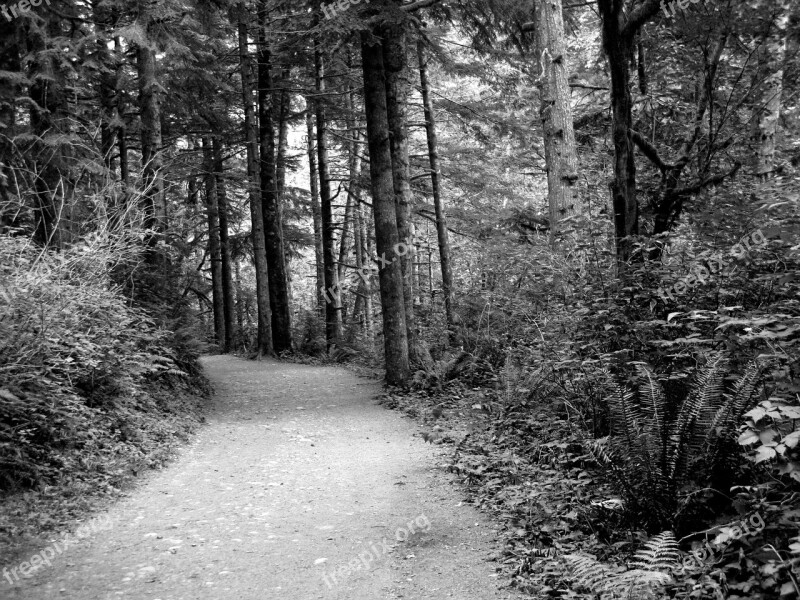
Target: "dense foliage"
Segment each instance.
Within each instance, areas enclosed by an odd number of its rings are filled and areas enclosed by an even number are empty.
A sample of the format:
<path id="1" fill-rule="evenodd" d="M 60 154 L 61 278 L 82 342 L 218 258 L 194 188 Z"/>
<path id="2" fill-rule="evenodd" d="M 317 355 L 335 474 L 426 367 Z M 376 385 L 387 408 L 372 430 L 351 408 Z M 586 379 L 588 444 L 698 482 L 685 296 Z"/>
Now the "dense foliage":
<path id="1" fill-rule="evenodd" d="M 158 463 L 197 420 L 198 354 L 204 349 L 368 364 L 399 385 L 386 400 L 426 420 L 426 441 L 454 443 L 452 469 L 484 508 L 495 510 L 509 527 L 504 563 L 521 589 L 566 599 L 587 595 L 759 598 L 799 596 L 800 371 L 800 107 L 800 12 L 791 0 L 712 1 L 602 0 L 561 4 L 559 0 L 373 0 L 332 11 L 330 3 L 277 0 L 201 0 L 54 2 L 0 22 L 0 481 L 4 492 L 74 485 L 116 489 L 130 474 Z M 705 542 L 716 545 L 712 558 L 673 568 Z M 757 515 L 765 526 L 737 539 L 731 525 Z"/>

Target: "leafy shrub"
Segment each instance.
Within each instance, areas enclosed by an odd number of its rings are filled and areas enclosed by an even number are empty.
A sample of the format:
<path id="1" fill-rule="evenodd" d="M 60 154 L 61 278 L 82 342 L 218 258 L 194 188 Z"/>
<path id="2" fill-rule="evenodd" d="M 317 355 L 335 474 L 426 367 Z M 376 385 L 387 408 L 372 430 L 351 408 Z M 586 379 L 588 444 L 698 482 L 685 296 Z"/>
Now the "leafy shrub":
<path id="1" fill-rule="evenodd" d="M 123 480 L 132 471 L 158 463 L 159 446 L 186 432 L 185 416 L 194 419 L 197 408 L 186 405 L 179 399 L 159 399 L 159 389 L 182 388 L 189 395 L 198 392 L 196 357 L 191 335 L 161 329 L 143 309 L 130 306 L 112 281 L 109 273 L 123 264 L 136 265 L 138 239 L 93 235 L 80 244 L 56 254 L 44 253 L 18 238 L 0 235 L 0 374 L 0 491 L 7 492 L 57 483 L 67 477 L 99 476 L 113 485 Z"/>

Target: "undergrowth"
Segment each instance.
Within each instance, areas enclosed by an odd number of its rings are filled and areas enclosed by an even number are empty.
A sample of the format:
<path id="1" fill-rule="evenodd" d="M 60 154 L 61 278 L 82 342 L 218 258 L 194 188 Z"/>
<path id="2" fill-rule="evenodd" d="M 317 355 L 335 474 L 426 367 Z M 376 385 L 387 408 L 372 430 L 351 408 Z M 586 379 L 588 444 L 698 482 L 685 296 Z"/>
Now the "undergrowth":
<path id="1" fill-rule="evenodd" d="M 125 272 L 128 283 L 140 265 L 137 240 L 98 235 L 59 253 L 46 253 L 18 238 L 0 236 L 0 504 L 0 554 L 6 555 L 35 535 L 63 528 L 101 498 L 116 496 L 135 476 L 164 464 L 202 421 L 202 402 L 209 389 L 196 363 L 200 350 L 191 317 L 173 306 L 159 313 L 138 308 L 113 277 Z"/>

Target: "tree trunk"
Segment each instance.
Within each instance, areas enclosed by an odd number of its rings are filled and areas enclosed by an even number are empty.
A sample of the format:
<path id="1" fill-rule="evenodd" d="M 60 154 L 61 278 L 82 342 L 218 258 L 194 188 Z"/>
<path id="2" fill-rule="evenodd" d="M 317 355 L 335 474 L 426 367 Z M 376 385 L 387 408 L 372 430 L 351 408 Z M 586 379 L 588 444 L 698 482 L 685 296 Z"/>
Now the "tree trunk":
<path id="1" fill-rule="evenodd" d="M 115 63 L 116 56 L 112 57 L 108 48 L 108 44 L 113 23 L 113 11 L 106 5 L 99 0 L 92 0 L 92 16 L 97 32 L 96 54 L 98 63 L 101 67 L 98 77 L 98 91 L 100 110 L 101 144 L 101 152 L 104 165 L 109 172 L 113 172 L 115 168 L 113 153 L 116 145 L 116 137 L 120 128 L 111 124 L 119 119 L 119 113 L 117 105 L 117 100 L 119 96 L 119 67 Z"/>
<path id="2" fill-rule="evenodd" d="M 317 96 L 316 100 L 317 140 L 320 193 L 321 205 L 321 221 L 324 268 L 326 311 L 326 337 L 328 348 L 342 337 L 342 330 L 340 306 L 340 295 L 338 288 L 337 271 L 333 247 L 334 241 L 334 233 L 327 139 L 327 121 L 323 96 L 325 92 L 325 69 L 322 52 L 317 42 L 315 49 L 315 80 Z"/>
<path id="3" fill-rule="evenodd" d="M 130 174 L 128 152 L 126 126 L 124 116 L 124 107 L 121 93 L 117 99 L 117 110 L 119 115 L 120 123 L 118 133 L 118 147 L 119 157 L 120 179 L 123 186 L 125 197 L 125 202 L 127 205 L 127 191 L 130 181 Z M 120 80 L 124 62 L 124 54 L 121 40 L 118 35 L 115 39 L 115 51 L 117 67 L 116 78 Z"/>
<path id="4" fill-rule="evenodd" d="M 161 123 L 161 94 L 157 76 L 156 52 L 149 41 L 136 47 L 139 94 L 140 126 L 143 183 L 142 204 L 145 214 L 145 227 L 155 231 L 163 231 L 165 221 L 158 214 L 158 207 L 162 206 L 163 182 L 163 161 L 161 151 L 162 140 Z M 151 3 L 139 0 L 139 18 L 145 27 L 148 37 L 154 27 Z M 154 246 L 157 238 L 152 234 L 148 239 L 148 246 Z"/>
<path id="5" fill-rule="evenodd" d="M 355 225 L 359 232 L 357 251 L 357 266 L 362 273 L 372 254 L 372 247 L 369 232 L 363 212 L 364 208 L 360 202 L 356 207 L 356 221 Z M 372 287 L 370 277 L 365 277 L 361 279 L 359 288 L 363 295 L 364 309 L 364 333 L 370 343 L 373 341 L 373 322 Z"/>
<path id="6" fill-rule="evenodd" d="M 275 144 L 272 101 L 273 97 L 271 54 L 267 37 L 267 11 L 262 2 L 259 14 L 258 98 L 259 112 L 261 198 L 265 233 L 265 239 L 268 269 L 270 306 L 272 315 L 273 346 L 276 353 L 292 350 L 291 323 L 281 217 L 278 201 L 276 183 Z"/>
<path id="7" fill-rule="evenodd" d="M 631 257 L 631 243 L 630 236 L 638 235 L 638 205 L 636 193 L 636 166 L 631 136 L 632 118 L 632 98 L 630 88 L 629 62 L 632 46 L 630 38 L 620 35 L 618 17 L 604 19 L 604 42 L 611 72 L 611 93 L 613 142 L 615 154 L 614 165 L 614 179 L 611 185 L 611 190 L 616 237 L 617 258 L 619 263 L 626 263 Z"/>
<path id="8" fill-rule="evenodd" d="M 755 100 L 756 114 L 754 121 L 754 138 L 756 149 L 754 174 L 760 182 L 768 180 L 773 173 L 777 131 L 780 117 L 783 86 L 784 65 L 787 45 L 788 14 L 778 14 L 762 38 L 762 42 L 757 54 L 758 68 L 756 76 L 759 83 Z"/>
<path id="9" fill-rule="evenodd" d="M 417 46 L 421 86 L 431 174 L 432 191 L 436 218 L 436 223 L 442 278 L 442 282 L 446 320 L 451 339 L 454 333 L 455 324 L 452 299 L 453 283 L 449 238 L 446 215 L 441 195 L 438 147 L 434 109 L 431 97 L 431 90 L 428 76 L 427 59 L 421 39 Z"/>
<path id="10" fill-rule="evenodd" d="M 289 69 L 283 69 L 281 75 L 280 86 L 276 93 L 279 109 L 278 146 L 277 150 L 276 171 L 276 186 L 279 209 L 283 216 L 283 206 L 285 190 L 287 164 L 289 129 L 289 118 L 291 106 L 291 97 L 289 92 L 286 87 L 289 81 L 290 75 Z"/>
<path id="11" fill-rule="evenodd" d="M 37 58 L 31 64 L 32 72 L 27 75 L 32 82 L 29 93 L 33 104 L 30 110 L 30 121 L 33 134 L 37 136 L 35 152 L 38 173 L 35 179 L 34 212 L 35 229 L 33 238 L 39 244 L 56 250 L 62 247 L 64 235 L 62 217 L 64 205 L 64 176 L 67 174 L 59 144 L 49 144 L 46 138 L 70 133 L 63 128 L 68 113 L 65 87 L 58 67 L 52 64 L 53 59 L 47 51 L 47 34 L 55 36 L 60 32 L 60 17 L 49 12 L 44 28 L 28 27 L 31 54 Z"/>
<path id="12" fill-rule="evenodd" d="M 222 273 L 222 262 L 220 238 L 219 211 L 217 188 L 217 181 L 214 171 L 214 162 L 211 142 L 208 137 L 203 137 L 202 141 L 204 162 L 205 180 L 205 207 L 208 224 L 209 240 L 208 246 L 210 259 L 212 286 L 212 302 L 215 337 L 220 349 L 224 348 L 226 337 L 226 327 L 224 303 L 224 287 Z"/>
<path id="13" fill-rule="evenodd" d="M 412 199 L 410 182 L 407 111 L 408 93 L 408 78 L 406 36 L 404 25 L 400 23 L 393 23 L 383 27 L 383 55 L 386 77 L 387 115 L 390 137 L 390 145 L 398 236 L 407 251 L 400 253 L 400 263 L 403 280 L 403 291 L 407 341 L 410 362 L 418 366 L 421 362 L 418 350 L 415 329 L 412 275 L 411 263 L 413 255 L 411 212 Z"/>
<path id="14" fill-rule="evenodd" d="M 325 317 L 325 299 L 323 294 L 325 287 L 325 280 L 322 235 L 321 214 L 319 195 L 316 150 L 313 117 L 311 110 L 312 102 L 307 99 L 306 123 L 307 127 L 307 143 L 309 166 L 310 171 L 309 175 L 310 185 L 312 214 L 314 231 L 314 239 L 317 307 L 321 318 Z"/>
<path id="15" fill-rule="evenodd" d="M 400 264 L 396 259 L 399 239 L 397 229 L 390 136 L 386 100 L 386 81 L 381 44 L 374 42 L 369 32 L 362 32 L 361 37 L 365 107 L 367 126 L 377 250 L 380 262 L 379 275 L 383 322 L 386 371 L 386 381 L 392 385 L 404 385 L 410 377 L 408 345 L 406 330 L 402 272 Z"/>
<path id="16" fill-rule="evenodd" d="M 239 261 L 237 259 L 234 263 L 234 267 L 236 300 L 236 315 L 237 329 L 239 333 L 238 343 L 239 343 L 246 347 L 247 340 L 243 337 L 244 330 L 245 304 L 242 293 L 241 270 Z"/>
<path id="17" fill-rule="evenodd" d="M 543 69 L 539 76 L 541 101 L 540 116 L 542 124 L 548 182 L 548 194 L 551 240 L 555 241 L 559 229 L 558 224 L 562 219 L 581 213 L 581 208 L 572 188 L 577 181 L 578 164 L 571 106 L 571 92 L 568 81 L 567 58 L 561 0 L 538 0 L 535 11 L 537 56 Z"/>
<path id="18" fill-rule="evenodd" d="M 339 241 L 339 249 L 337 265 L 337 278 L 339 282 L 344 282 L 346 278 L 345 267 L 346 262 L 349 251 L 349 239 L 353 213 L 354 198 L 352 193 L 349 188 L 347 195 L 344 218 L 342 225 L 342 229 Z M 351 169 L 350 182 L 353 182 L 353 172 Z"/>
<path id="19" fill-rule="evenodd" d="M 225 338 L 223 346 L 223 352 L 232 352 L 238 343 L 239 329 L 236 323 L 235 304 L 236 300 L 232 269 L 232 258 L 229 237 L 229 226 L 227 192 L 224 173 L 223 143 L 219 136 L 214 136 L 212 140 L 213 156 L 213 166 L 217 192 L 220 237 L 223 295 L 223 306 L 225 326 Z"/>
<path id="20" fill-rule="evenodd" d="M 263 214 L 261 205 L 258 163 L 259 149 L 253 98 L 252 60 L 248 47 L 248 38 L 247 25 L 249 18 L 245 3 L 241 1 L 238 6 L 238 44 L 243 98 L 245 135 L 247 150 L 247 163 L 249 186 L 249 199 L 252 227 L 251 234 L 256 275 L 257 316 L 258 324 L 257 351 L 259 356 L 266 354 L 270 355 L 274 354 L 272 339 L 268 273 L 265 242 Z"/>
<path id="21" fill-rule="evenodd" d="M 345 279 L 345 263 L 348 253 L 348 238 L 350 231 L 355 229 L 353 222 L 354 208 L 359 201 L 357 188 L 362 166 L 362 161 L 359 151 L 359 132 L 356 128 L 356 120 L 352 117 L 355 111 L 353 91 L 351 87 L 345 96 L 347 116 L 345 120 L 350 138 L 348 142 L 348 183 L 345 213 L 340 240 L 339 257 L 337 273 L 339 282 Z"/>
<path id="22" fill-rule="evenodd" d="M 630 67 L 633 57 L 634 40 L 641 27 L 658 12 L 663 4 L 662 0 L 644 0 L 629 11 L 623 9 L 623 3 L 616 0 L 598 0 L 598 7 L 602 23 L 602 44 L 608 60 L 611 76 L 611 96 L 613 141 L 615 154 L 614 167 L 614 178 L 611 187 L 618 264 L 622 266 L 631 258 L 632 241 L 630 237 L 639 234 L 638 219 L 639 213 L 636 192 L 636 174 L 632 135 L 632 99 L 630 87 Z"/>

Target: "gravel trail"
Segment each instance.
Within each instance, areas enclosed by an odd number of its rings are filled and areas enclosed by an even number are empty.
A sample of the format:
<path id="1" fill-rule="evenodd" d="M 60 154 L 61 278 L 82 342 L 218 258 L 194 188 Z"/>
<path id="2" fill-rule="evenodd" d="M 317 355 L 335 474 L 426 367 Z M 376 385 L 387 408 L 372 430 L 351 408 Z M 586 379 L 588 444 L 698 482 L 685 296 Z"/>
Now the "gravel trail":
<path id="1" fill-rule="evenodd" d="M 419 430 L 412 421 L 375 403 L 379 385 L 340 368 L 298 365 L 269 360 L 257 362 L 226 356 L 203 358 L 204 368 L 215 389 L 207 425 L 172 465 L 148 477 L 106 513 L 95 518 L 60 553 L 62 535 L 38 553 L 50 562 L 13 585 L 0 578 L 0 598 L 9 599 L 262 600 L 340 599 L 345 600 L 416 599 L 498 600 L 522 597 L 502 588 L 490 558 L 500 550 L 493 524 L 463 501 L 463 494 L 441 467 L 445 452 L 413 435 Z"/>

